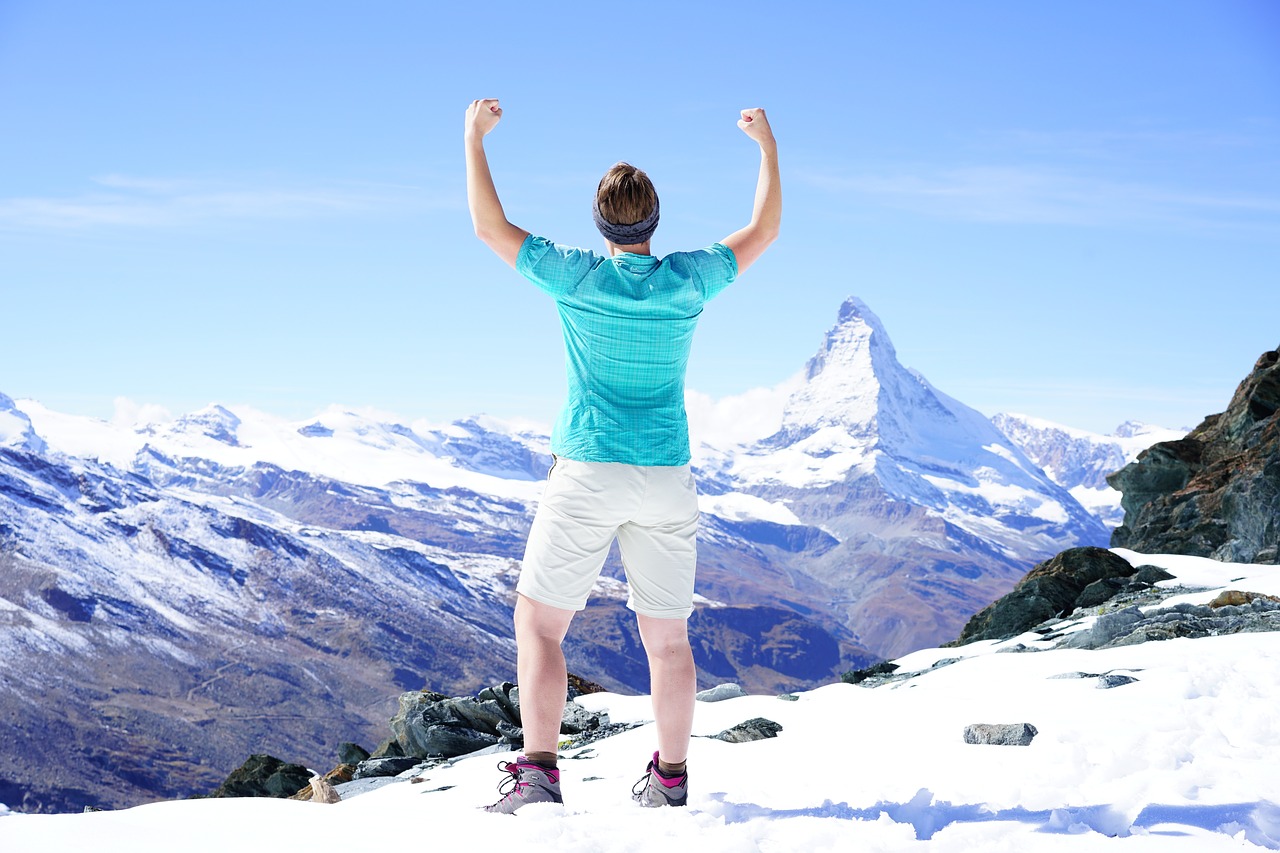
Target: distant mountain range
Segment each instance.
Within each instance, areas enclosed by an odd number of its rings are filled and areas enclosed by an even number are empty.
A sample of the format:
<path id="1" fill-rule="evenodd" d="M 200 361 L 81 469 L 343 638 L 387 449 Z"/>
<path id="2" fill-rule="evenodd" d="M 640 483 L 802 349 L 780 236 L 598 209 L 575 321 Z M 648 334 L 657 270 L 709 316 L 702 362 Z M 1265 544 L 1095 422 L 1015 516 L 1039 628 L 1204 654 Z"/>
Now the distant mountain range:
<path id="1" fill-rule="evenodd" d="M 124 802 L 212 789 L 247 753 L 265 750 L 321 766 L 339 738 L 383 731 L 399 690 L 422 686 L 457 695 L 515 676 L 510 617 L 523 542 L 550 461 L 548 437 L 537 430 L 484 418 L 417 427 L 334 408 L 301 423 L 215 405 L 164 424 L 126 426 L 61 414 L 0 395 L 0 743 L 0 800 L 27 810 L 76 808 L 91 773 L 108 776 Z M 986 419 L 902 366 L 878 317 L 852 298 L 788 394 L 777 431 L 763 439 L 696 451 L 704 523 L 699 544 L 699 606 L 690 624 L 702 685 L 734 679 L 753 690 L 781 690 L 820 684 L 851 668 L 952 639 L 972 614 L 1010 589 L 1032 564 L 1076 544 L 1105 545 L 1114 516 L 1084 506 L 1117 445 L 1121 465 L 1148 434 L 1098 438 L 1024 418 Z M 648 690 L 645 664 L 616 561 L 611 561 L 565 647 L 571 669 L 614 690 Z"/>

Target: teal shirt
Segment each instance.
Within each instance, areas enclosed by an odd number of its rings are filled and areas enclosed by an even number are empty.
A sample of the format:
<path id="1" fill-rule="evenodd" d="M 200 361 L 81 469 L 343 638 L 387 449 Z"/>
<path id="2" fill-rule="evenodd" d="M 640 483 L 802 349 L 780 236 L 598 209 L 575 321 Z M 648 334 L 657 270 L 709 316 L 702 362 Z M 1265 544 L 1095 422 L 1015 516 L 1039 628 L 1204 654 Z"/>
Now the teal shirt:
<path id="1" fill-rule="evenodd" d="M 624 253 L 610 258 L 585 250 L 567 247 L 530 234 L 519 249 L 515 269 L 556 300 L 564 338 L 569 395 L 552 434 L 552 451 L 565 458 L 590 462 L 614 462 L 648 466 L 685 465 L 691 458 L 684 400 L 684 382 L 693 334 L 704 304 L 734 280 L 738 270 L 733 251 L 719 242 L 700 251 L 675 253 L 662 257 Z"/>

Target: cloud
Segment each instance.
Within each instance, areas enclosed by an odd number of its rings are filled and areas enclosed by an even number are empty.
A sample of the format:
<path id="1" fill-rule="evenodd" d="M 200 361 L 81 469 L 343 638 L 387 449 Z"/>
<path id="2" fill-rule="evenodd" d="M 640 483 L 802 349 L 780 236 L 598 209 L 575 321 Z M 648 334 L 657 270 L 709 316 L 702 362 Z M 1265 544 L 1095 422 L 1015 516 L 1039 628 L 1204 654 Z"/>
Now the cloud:
<path id="1" fill-rule="evenodd" d="M 135 429 L 151 425 L 168 423 L 174 420 L 172 413 L 165 407 L 154 404 L 141 404 L 120 395 L 113 400 L 113 414 L 109 422 L 115 425 Z"/>
<path id="2" fill-rule="evenodd" d="M 801 385 L 801 375 L 797 375 L 774 387 L 752 389 L 740 394 L 716 400 L 706 394 L 691 389 L 686 390 L 685 401 L 689 420 L 691 440 L 695 445 L 706 444 L 719 449 L 727 449 L 735 445 L 750 443 L 774 434 L 781 428 L 785 404 L 791 395 Z"/>
<path id="3" fill-rule="evenodd" d="M 155 228 L 200 225 L 218 221 L 244 221 L 294 219 L 356 215 L 441 203 L 442 199 L 428 196 L 421 188 L 411 186 L 357 183 L 336 183 L 305 186 L 262 186 L 181 179 L 149 178 L 110 174 L 92 179 L 95 188 L 80 194 L 62 197 L 0 197 L 0 229 L 71 230 L 97 228 Z"/>
<path id="4" fill-rule="evenodd" d="M 855 193 L 886 205 L 942 218 L 968 221 L 1093 226 L 1142 225 L 1242 228 L 1273 232 L 1280 229 L 1280 196 L 1259 194 L 1198 192 L 1147 184 L 1086 176 L 1064 170 L 1036 167 L 989 165 L 905 172 L 884 172 L 845 176 L 807 172 L 798 176 L 805 183 L 833 192 Z"/>

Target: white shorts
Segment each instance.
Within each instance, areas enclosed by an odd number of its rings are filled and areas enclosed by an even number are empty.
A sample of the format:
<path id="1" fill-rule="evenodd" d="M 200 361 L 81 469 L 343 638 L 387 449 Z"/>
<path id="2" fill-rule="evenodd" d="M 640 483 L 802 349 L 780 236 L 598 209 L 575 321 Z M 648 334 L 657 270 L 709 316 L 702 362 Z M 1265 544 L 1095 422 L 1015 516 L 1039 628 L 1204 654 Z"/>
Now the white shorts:
<path id="1" fill-rule="evenodd" d="M 553 465 L 529 535 L 517 591 L 533 600 L 562 609 L 583 610 L 613 541 L 617 537 L 629 588 L 628 607 L 641 614 L 658 618 L 686 619 L 691 615 L 696 561 L 696 533 L 699 515 L 696 489 L 689 466 L 639 466 L 617 463 L 584 462 L 560 458 Z"/>

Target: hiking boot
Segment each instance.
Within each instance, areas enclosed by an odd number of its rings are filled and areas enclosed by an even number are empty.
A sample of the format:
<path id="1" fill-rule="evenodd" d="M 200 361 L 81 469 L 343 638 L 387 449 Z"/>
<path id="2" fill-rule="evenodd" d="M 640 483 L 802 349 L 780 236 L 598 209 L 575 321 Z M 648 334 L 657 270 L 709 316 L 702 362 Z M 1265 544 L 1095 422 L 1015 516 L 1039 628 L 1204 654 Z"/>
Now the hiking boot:
<path id="1" fill-rule="evenodd" d="M 647 767 L 646 774 L 633 787 L 633 799 L 644 807 L 687 806 L 687 788 L 688 776 L 687 772 L 673 777 L 664 776 L 659 769 L 658 753 L 656 751 Z"/>
<path id="2" fill-rule="evenodd" d="M 531 803 L 563 803 L 560 788 L 560 778 L 558 770 L 545 768 L 521 756 L 514 762 L 500 762 L 497 767 L 510 775 L 499 784 L 499 792 L 505 794 L 498 802 L 486 807 L 485 811 L 493 813 L 512 814 L 522 807 Z"/>

